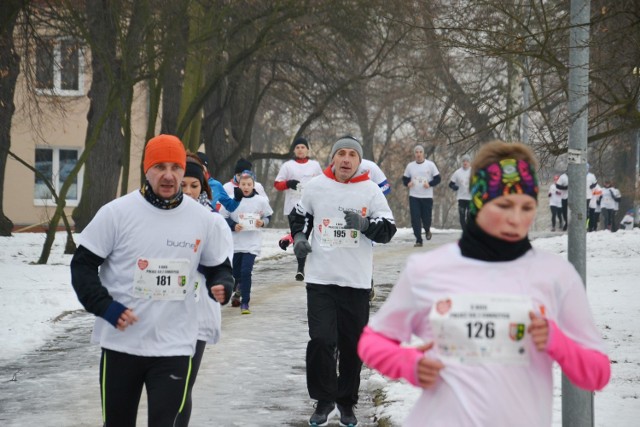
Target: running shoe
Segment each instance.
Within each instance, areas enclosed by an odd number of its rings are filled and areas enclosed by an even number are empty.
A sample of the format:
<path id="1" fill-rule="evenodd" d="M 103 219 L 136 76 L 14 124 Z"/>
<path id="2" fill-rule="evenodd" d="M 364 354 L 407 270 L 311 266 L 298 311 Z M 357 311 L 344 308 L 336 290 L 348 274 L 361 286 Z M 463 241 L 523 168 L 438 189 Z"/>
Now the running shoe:
<path id="1" fill-rule="evenodd" d="M 335 406 L 334 402 L 319 400 L 316 405 L 315 411 L 311 417 L 309 421 L 309 426 L 327 426 L 329 420 L 335 413 Z"/>
<path id="2" fill-rule="evenodd" d="M 232 308 L 233 307 L 239 307 L 241 304 L 241 296 L 240 292 L 236 291 L 232 294 L 231 301 Z"/>
<path id="3" fill-rule="evenodd" d="M 248 304 L 243 304 L 240 306 L 241 310 L 241 314 L 245 315 L 246 314 L 251 314 L 251 312 Z"/>
<path id="4" fill-rule="evenodd" d="M 353 410 L 353 406 L 337 404 L 337 408 L 339 412 L 340 416 L 340 426 L 347 427 L 354 427 L 358 426 L 358 421 L 355 415 Z"/>
<path id="5" fill-rule="evenodd" d="M 305 277 L 303 272 L 302 271 L 298 271 L 295 276 L 296 281 L 304 281 L 304 279 Z"/>

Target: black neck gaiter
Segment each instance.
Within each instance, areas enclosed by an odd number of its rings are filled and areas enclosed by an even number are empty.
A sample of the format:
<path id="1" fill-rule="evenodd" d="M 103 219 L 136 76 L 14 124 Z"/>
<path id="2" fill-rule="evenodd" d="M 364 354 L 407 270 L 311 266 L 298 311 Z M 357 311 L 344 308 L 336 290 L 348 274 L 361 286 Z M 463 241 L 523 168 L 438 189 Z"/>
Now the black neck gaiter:
<path id="1" fill-rule="evenodd" d="M 458 243 L 463 256 L 489 262 L 511 261 L 516 259 L 523 255 L 532 248 L 528 237 L 516 242 L 508 242 L 490 235 L 481 229 L 476 223 L 474 217 L 470 217 L 465 228 L 462 237 Z"/>
<path id="2" fill-rule="evenodd" d="M 158 208 L 166 210 L 173 209 L 179 206 L 183 199 L 183 194 L 181 190 L 171 199 L 165 199 L 161 198 L 154 193 L 148 181 L 145 181 L 145 183 L 140 190 L 140 191 L 143 196 L 149 203 Z"/>

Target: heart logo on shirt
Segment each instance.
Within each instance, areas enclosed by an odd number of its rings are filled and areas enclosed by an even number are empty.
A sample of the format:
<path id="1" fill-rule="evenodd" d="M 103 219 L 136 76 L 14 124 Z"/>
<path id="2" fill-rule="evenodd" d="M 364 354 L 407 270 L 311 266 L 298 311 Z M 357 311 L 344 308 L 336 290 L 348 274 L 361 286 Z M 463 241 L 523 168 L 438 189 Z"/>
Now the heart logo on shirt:
<path id="1" fill-rule="evenodd" d="M 441 315 L 443 315 L 450 311 L 452 303 L 451 299 L 446 298 L 448 299 L 438 301 L 436 304 L 436 308 L 437 312 Z"/>
<path id="2" fill-rule="evenodd" d="M 330 222 L 330 220 L 328 219 L 323 219 L 323 223 L 325 227 L 329 226 Z"/>
<path id="3" fill-rule="evenodd" d="M 144 270 L 148 267 L 149 263 L 148 261 L 143 259 L 139 259 L 137 262 L 138 267 L 142 270 Z"/>

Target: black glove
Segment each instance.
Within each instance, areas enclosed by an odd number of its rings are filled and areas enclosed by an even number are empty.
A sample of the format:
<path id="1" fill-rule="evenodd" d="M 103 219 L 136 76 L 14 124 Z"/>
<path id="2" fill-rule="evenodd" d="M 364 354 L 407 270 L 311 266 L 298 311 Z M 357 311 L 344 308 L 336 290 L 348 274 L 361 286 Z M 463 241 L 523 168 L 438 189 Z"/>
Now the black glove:
<path id="1" fill-rule="evenodd" d="M 363 217 L 359 214 L 351 211 L 347 211 L 344 216 L 345 220 L 345 229 L 354 229 L 363 232 L 367 230 L 369 226 L 369 220 L 367 217 Z"/>
<path id="2" fill-rule="evenodd" d="M 240 202 L 244 195 L 242 191 L 239 187 L 234 187 L 234 200 L 238 202 Z"/>
<path id="3" fill-rule="evenodd" d="M 459 190 L 459 186 L 457 185 L 452 181 L 449 184 L 449 186 L 452 190 L 457 191 Z"/>
<path id="4" fill-rule="evenodd" d="M 278 243 L 281 249 L 286 251 L 289 245 L 290 245 L 290 241 L 287 239 L 280 239 Z"/>
<path id="5" fill-rule="evenodd" d="M 303 232 L 300 232 L 294 236 L 294 248 L 293 248 L 296 258 L 305 258 L 308 254 L 312 252 L 311 246 Z"/>
<path id="6" fill-rule="evenodd" d="M 299 181 L 294 179 L 290 180 L 287 180 L 286 183 L 288 188 L 291 189 L 296 190 L 299 183 Z"/>

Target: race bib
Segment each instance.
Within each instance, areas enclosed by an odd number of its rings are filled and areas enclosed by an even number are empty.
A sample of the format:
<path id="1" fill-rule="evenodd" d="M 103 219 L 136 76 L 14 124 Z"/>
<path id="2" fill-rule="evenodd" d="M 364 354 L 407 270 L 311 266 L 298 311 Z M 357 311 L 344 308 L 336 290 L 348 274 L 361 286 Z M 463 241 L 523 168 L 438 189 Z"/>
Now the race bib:
<path id="1" fill-rule="evenodd" d="M 256 226 L 256 221 L 260 219 L 260 215 L 253 213 L 238 213 L 239 223 L 243 228 L 242 231 L 250 231 L 255 230 L 259 227 Z"/>
<path id="2" fill-rule="evenodd" d="M 320 234 L 320 245 L 323 247 L 332 247 L 353 248 L 358 247 L 360 238 L 360 232 L 357 230 L 344 228 L 345 222 L 343 218 L 324 218 L 318 226 Z"/>
<path id="3" fill-rule="evenodd" d="M 183 259 L 141 259 L 137 260 L 134 276 L 133 289 L 133 295 L 138 298 L 157 300 L 184 300 L 188 292 L 188 286 L 189 260 Z"/>
<path id="4" fill-rule="evenodd" d="M 423 184 L 429 182 L 429 180 L 427 177 L 423 176 L 418 176 L 414 178 L 415 183 L 421 186 L 425 185 Z"/>
<path id="5" fill-rule="evenodd" d="M 501 363 L 525 366 L 529 364 L 529 348 L 525 341 L 527 328 L 530 322 L 529 312 L 532 308 L 531 297 L 507 295 L 455 295 L 438 300 L 428 316 L 434 333 L 436 350 L 443 362 L 448 360 L 468 364 Z"/>

